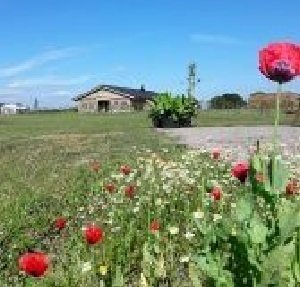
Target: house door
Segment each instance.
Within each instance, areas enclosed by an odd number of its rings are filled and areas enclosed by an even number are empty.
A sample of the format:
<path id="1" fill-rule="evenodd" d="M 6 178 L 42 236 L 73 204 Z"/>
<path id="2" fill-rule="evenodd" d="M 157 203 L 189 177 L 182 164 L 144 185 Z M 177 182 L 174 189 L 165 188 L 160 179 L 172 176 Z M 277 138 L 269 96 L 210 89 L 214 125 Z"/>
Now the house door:
<path id="1" fill-rule="evenodd" d="M 98 101 L 98 112 L 108 112 L 109 110 L 109 101 Z"/>

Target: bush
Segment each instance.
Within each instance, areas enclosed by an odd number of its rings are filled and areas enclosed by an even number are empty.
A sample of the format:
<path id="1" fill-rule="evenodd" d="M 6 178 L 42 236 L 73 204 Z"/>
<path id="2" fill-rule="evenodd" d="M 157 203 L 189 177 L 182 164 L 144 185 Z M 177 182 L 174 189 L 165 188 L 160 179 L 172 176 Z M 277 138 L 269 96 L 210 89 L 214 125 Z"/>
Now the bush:
<path id="1" fill-rule="evenodd" d="M 155 127 L 186 127 L 191 125 L 191 120 L 196 114 L 196 103 L 195 99 L 188 98 L 183 95 L 174 97 L 169 93 L 164 93 L 157 96 L 151 104 L 150 113 L 149 115 L 152 120 Z"/>

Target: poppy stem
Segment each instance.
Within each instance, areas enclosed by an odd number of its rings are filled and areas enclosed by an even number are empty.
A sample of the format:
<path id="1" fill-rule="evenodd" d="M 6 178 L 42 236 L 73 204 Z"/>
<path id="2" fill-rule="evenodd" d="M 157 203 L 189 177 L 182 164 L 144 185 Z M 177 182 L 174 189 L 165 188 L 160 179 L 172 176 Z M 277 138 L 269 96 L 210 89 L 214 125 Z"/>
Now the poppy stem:
<path id="1" fill-rule="evenodd" d="M 274 132 L 274 151 L 277 155 L 279 147 L 278 142 L 278 129 L 280 113 L 280 99 L 282 92 L 282 84 L 279 83 L 276 95 L 276 100 L 275 115 Z"/>

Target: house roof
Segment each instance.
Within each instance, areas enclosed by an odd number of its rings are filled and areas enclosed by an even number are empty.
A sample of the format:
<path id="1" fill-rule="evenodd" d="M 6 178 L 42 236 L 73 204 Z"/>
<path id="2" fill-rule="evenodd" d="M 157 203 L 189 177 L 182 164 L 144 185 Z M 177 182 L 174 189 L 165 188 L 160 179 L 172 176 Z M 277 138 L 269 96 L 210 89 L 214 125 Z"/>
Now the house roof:
<path id="1" fill-rule="evenodd" d="M 111 85 L 98 85 L 89 91 L 85 93 L 79 95 L 72 99 L 76 101 L 80 100 L 96 92 L 101 91 L 108 91 L 117 94 L 122 95 L 125 97 L 141 98 L 146 99 L 150 99 L 156 96 L 158 94 L 152 91 L 146 91 L 144 88 L 136 89 L 126 87 L 122 87 Z"/>

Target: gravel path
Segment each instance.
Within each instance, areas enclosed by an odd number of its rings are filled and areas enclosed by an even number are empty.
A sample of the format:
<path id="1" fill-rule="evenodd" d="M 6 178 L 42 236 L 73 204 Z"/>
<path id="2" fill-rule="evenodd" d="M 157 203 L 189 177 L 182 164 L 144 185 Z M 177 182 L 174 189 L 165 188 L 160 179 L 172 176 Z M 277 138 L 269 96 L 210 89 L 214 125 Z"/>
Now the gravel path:
<path id="1" fill-rule="evenodd" d="M 258 138 L 262 144 L 272 143 L 273 130 L 273 126 L 260 126 L 258 127 L 201 127 L 191 128 L 169 129 L 160 129 L 160 131 L 172 137 L 177 138 L 178 142 L 181 143 L 186 144 L 192 148 L 202 148 L 210 150 L 214 148 L 220 148 L 227 151 L 232 154 L 233 159 L 239 160 L 246 159 L 249 154 L 249 149 L 251 145 L 254 147 Z M 283 155 L 288 158 L 295 157 L 300 157 L 300 127 L 295 127 L 281 126 L 278 131 L 282 148 Z"/>

